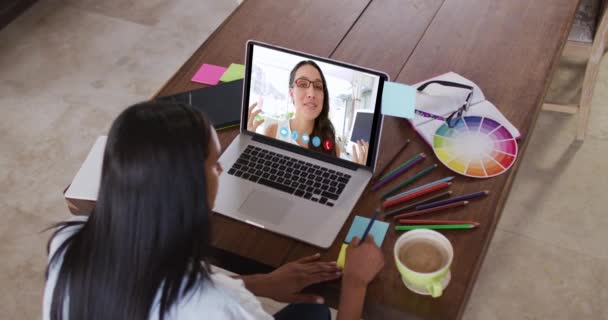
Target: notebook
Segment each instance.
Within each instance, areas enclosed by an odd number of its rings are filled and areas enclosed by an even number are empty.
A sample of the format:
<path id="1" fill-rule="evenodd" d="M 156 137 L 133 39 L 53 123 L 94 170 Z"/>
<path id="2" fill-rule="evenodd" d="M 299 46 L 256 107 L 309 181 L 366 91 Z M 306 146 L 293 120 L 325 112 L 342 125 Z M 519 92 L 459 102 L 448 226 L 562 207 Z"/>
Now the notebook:
<path id="1" fill-rule="evenodd" d="M 165 101 L 170 101 L 192 105 L 194 108 L 204 112 L 209 118 L 216 129 L 224 129 L 230 127 L 239 125 L 241 114 L 242 95 L 243 87 L 243 80 L 239 80 L 226 83 L 185 92 L 169 96 L 160 97 L 156 100 Z"/>
<path id="2" fill-rule="evenodd" d="M 418 91 L 416 94 L 416 109 L 440 116 L 446 117 L 459 108 L 464 102 L 470 90 L 431 84 L 422 92 Z M 490 102 L 486 100 L 484 95 L 480 88 L 473 82 L 453 72 L 449 72 L 440 76 L 423 81 L 413 85 L 416 88 L 429 81 L 434 80 L 443 80 L 468 85 L 473 87 L 473 96 L 468 111 L 463 115 L 468 116 L 480 116 L 490 118 L 499 122 L 518 140 L 521 136 L 519 130 Z M 416 114 L 413 119 L 407 119 L 410 123 L 427 144 L 432 145 L 432 138 L 439 127 L 445 123 L 443 121 L 427 118 Z"/>

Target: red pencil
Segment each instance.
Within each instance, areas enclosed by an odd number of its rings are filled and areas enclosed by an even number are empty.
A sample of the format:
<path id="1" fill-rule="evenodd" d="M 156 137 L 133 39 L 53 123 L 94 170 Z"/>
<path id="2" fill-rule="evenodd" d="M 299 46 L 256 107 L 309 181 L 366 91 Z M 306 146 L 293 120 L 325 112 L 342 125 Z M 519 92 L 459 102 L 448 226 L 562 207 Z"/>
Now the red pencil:
<path id="1" fill-rule="evenodd" d="M 417 191 L 389 201 L 385 201 L 383 204 L 383 207 L 386 208 L 408 201 L 416 198 L 423 195 L 442 189 L 449 187 L 451 184 L 451 182 L 442 182 Z"/>
<path id="2" fill-rule="evenodd" d="M 432 213 L 438 211 L 456 207 L 466 205 L 470 202 L 466 201 L 460 201 L 462 202 L 457 202 L 441 206 L 439 206 L 423 210 L 411 212 L 409 213 L 398 215 L 393 218 L 398 219 L 408 218 L 425 214 Z"/>
<path id="3" fill-rule="evenodd" d="M 478 222 L 470 221 L 465 221 L 443 220 L 421 220 L 403 219 L 399 219 L 398 222 L 402 224 L 416 225 L 420 224 L 424 225 L 445 224 L 449 225 L 454 224 L 470 224 L 478 226 L 479 224 Z"/>

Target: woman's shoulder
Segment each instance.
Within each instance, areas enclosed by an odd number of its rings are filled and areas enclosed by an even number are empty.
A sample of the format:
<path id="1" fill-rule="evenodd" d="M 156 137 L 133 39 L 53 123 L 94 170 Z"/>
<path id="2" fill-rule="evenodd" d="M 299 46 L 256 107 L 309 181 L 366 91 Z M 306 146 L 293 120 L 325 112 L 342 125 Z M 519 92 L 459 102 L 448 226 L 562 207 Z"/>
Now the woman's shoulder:
<path id="1" fill-rule="evenodd" d="M 178 305 L 177 314 L 173 314 L 169 319 L 198 319 L 203 311 L 209 318 L 234 319 L 272 319 L 272 317 L 263 310 L 260 303 L 254 295 L 246 289 L 242 280 L 232 278 L 224 274 L 218 273 L 212 273 L 209 279 L 195 289 L 189 294 L 183 297 Z"/>

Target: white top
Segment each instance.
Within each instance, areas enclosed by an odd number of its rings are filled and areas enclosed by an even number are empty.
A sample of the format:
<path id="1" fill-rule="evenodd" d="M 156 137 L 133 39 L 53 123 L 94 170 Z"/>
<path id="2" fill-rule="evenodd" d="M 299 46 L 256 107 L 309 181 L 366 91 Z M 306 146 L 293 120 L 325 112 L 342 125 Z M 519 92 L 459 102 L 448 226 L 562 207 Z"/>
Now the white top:
<path id="1" fill-rule="evenodd" d="M 274 318 L 264 311 L 260 303 L 252 293 L 246 289 L 242 280 L 232 278 L 226 275 L 217 273 L 209 275 L 214 286 L 207 283 L 197 289 L 193 289 L 173 305 L 167 313 L 165 319 L 169 320 L 178 319 L 201 319 L 202 314 L 207 319 L 247 320 L 270 319 Z M 50 319 L 51 300 L 63 256 L 62 256 L 50 267 L 49 274 L 44 293 L 43 308 L 43 320 Z M 72 234 L 78 230 L 81 226 L 73 226 L 65 229 L 54 238 L 51 244 L 49 259 L 61 244 Z M 159 308 L 160 290 L 156 296 L 151 310 L 149 319 L 159 319 Z M 66 307 L 69 300 L 69 296 L 66 300 Z M 64 313 L 69 310 L 65 308 Z"/>

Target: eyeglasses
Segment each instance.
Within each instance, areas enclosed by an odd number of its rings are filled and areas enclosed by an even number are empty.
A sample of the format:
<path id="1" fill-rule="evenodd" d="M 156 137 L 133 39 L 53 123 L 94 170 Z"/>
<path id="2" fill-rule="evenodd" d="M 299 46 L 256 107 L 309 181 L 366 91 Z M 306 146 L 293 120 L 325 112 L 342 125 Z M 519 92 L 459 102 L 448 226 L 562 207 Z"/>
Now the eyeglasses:
<path id="1" fill-rule="evenodd" d="M 444 121 L 447 123 L 450 128 L 454 128 L 462 118 L 464 114 L 468 109 L 472 100 L 473 92 L 473 87 L 466 85 L 448 81 L 434 80 L 425 83 L 418 87 L 418 91 L 422 92 L 425 88 L 431 84 L 437 84 L 445 86 L 460 88 L 470 90 L 469 94 L 468 94 L 464 104 L 459 108 L 453 112 L 447 117 L 436 115 L 416 109 L 415 113 L 423 117 Z"/>
<path id="2" fill-rule="evenodd" d="M 314 89 L 317 90 L 323 90 L 324 86 L 323 82 L 320 80 L 312 81 L 305 78 L 299 78 L 294 81 L 294 84 L 299 88 L 305 89 L 309 88 L 312 83 Z"/>

